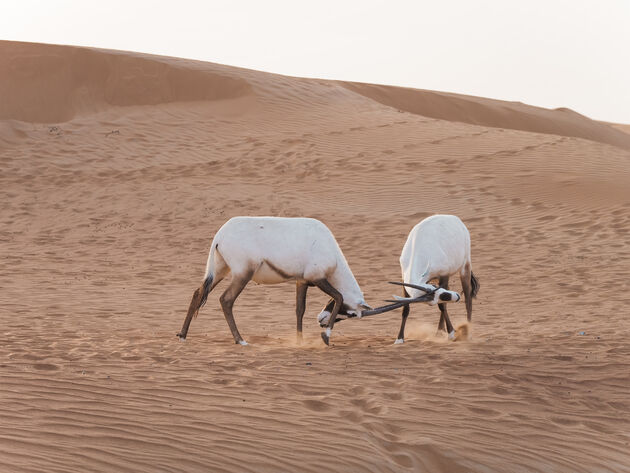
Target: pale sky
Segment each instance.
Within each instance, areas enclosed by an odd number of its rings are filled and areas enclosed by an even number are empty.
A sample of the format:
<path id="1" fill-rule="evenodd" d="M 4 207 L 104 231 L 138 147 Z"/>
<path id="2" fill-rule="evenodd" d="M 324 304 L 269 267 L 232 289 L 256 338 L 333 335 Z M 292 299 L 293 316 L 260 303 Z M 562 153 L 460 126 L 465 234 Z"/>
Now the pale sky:
<path id="1" fill-rule="evenodd" d="M 190 58 L 296 76 L 378 83 L 460 93 L 522 102 L 549 108 L 568 107 L 596 119 L 630 124 L 630 0 L 496 0 L 334 1 L 264 0 L 203 1 L 181 0 L 174 2 L 131 0 L 76 1 L 72 0 L 16 0 L 2 2 L 0 13 L 0 39 L 90 46 Z"/>

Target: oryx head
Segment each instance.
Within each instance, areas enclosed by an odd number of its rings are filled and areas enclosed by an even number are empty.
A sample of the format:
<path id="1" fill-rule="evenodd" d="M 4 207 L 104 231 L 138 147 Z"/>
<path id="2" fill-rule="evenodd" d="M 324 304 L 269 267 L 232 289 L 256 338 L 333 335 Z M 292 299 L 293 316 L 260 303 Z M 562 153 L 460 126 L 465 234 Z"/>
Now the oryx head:
<path id="1" fill-rule="evenodd" d="M 408 287 L 421 291 L 420 295 L 413 297 L 404 297 L 394 296 L 394 300 L 386 301 L 393 303 L 374 309 L 366 309 L 361 311 L 361 317 L 365 317 L 371 315 L 381 314 L 417 302 L 427 302 L 429 305 L 442 304 L 450 302 L 458 302 L 461 298 L 457 292 L 427 284 L 420 285 L 401 282 L 389 282 L 392 284 Z M 330 302 L 317 318 L 321 326 L 324 326 L 328 321 L 332 307 Z M 337 321 L 356 316 L 352 310 L 346 311 L 338 313 L 342 316 L 337 316 Z"/>
<path id="2" fill-rule="evenodd" d="M 394 296 L 395 302 L 426 302 L 430 305 L 434 305 L 442 303 L 457 302 L 461 299 L 459 293 L 443 288 L 429 284 L 420 284 L 418 285 L 407 283 L 390 282 L 394 284 L 414 289 L 416 294 L 412 297 L 404 297 Z"/>
<path id="3" fill-rule="evenodd" d="M 416 285 L 402 282 L 389 282 L 392 284 L 408 287 L 420 291 L 420 294 L 414 297 L 404 297 L 394 296 L 394 300 L 388 300 L 392 304 L 373 309 L 366 305 L 362 304 L 358 314 L 356 309 L 351 309 L 344 305 L 341 308 L 337 317 L 337 321 L 348 318 L 374 315 L 390 311 L 412 303 L 425 302 L 430 305 L 434 305 L 442 303 L 457 302 L 461 299 L 459 293 L 428 284 Z M 318 316 L 318 321 L 322 327 L 326 325 L 330 317 L 335 300 L 331 300 Z"/>

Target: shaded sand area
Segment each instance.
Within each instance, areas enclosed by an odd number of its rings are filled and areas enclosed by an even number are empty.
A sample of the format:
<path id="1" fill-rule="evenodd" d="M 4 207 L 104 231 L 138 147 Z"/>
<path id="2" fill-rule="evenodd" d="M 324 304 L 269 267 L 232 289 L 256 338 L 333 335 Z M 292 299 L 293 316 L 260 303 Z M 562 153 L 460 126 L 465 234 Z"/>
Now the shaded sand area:
<path id="1" fill-rule="evenodd" d="M 286 77 L 206 63 L 132 53 L 0 41 L 0 323 L 0 470 L 9 472 L 342 471 L 399 472 L 630 472 L 630 134 L 567 110 L 547 110 L 520 104 L 418 90 Z M 406 344 L 394 345 L 401 311 L 337 325 L 329 349 L 320 341 L 316 315 L 328 298 L 316 290 L 309 290 L 303 347 L 295 344 L 294 286 L 249 286 L 235 305 L 236 322 L 251 347 L 234 346 L 217 301 L 225 282 L 212 293 L 183 344 L 176 339 L 193 291 L 201 281 L 211 238 L 223 222 L 235 215 L 311 216 L 323 220 L 334 232 L 370 304 L 377 305 L 397 290 L 385 282 L 400 279 L 398 258 L 410 227 L 432 213 L 457 213 L 469 227 L 473 244 L 473 267 L 482 287 L 473 309 L 472 341 L 454 344 L 435 334 L 440 312 L 428 306 L 412 307 Z M 466 320 L 463 303 L 449 308 L 454 324 Z"/>

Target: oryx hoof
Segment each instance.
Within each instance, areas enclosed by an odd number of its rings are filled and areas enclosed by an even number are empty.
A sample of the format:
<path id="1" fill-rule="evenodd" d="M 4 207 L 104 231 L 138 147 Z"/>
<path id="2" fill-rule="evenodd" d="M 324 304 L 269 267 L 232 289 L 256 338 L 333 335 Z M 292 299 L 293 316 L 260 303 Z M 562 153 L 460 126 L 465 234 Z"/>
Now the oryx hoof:
<path id="1" fill-rule="evenodd" d="M 396 339 L 394 343 L 395 344 L 402 344 L 404 343 L 404 339 L 400 338 L 398 339 Z"/>
<path id="2" fill-rule="evenodd" d="M 241 340 L 235 342 L 235 343 L 240 345 L 243 346 L 247 346 L 249 345 L 246 341 L 241 339 Z"/>
<path id="3" fill-rule="evenodd" d="M 181 332 L 177 334 L 177 338 L 178 337 L 180 341 L 184 342 L 186 340 L 186 336 L 182 335 Z"/>
<path id="4" fill-rule="evenodd" d="M 329 345 L 329 339 L 330 341 L 329 335 L 325 332 L 321 332 L 321 337 L 324 342 L 328 347 Z"/>

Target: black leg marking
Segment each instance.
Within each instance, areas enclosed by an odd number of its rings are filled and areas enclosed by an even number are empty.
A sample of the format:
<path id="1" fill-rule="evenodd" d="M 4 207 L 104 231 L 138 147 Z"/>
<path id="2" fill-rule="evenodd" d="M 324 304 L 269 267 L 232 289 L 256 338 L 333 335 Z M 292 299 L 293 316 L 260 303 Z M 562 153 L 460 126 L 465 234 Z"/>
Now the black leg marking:
<path id="1" fill-rule="evenodd" d="M 460 278 L 465 298 L 465 302 L 467 313 L 467 319 L 470 323 L 472 316 L 472 300 L 476 295 L 479 286 L 477 281 L 474 277 L 471 270 L 469 265 L 466 265 L 463 273 Z"/>
<path id="2" fill-rule="evenodd" d="M 302 334 L 302 326 L 303 316 L 305 311 L 307 290 L 308 290 L 308 284 L 304 282 L 299 282 L 299 280 L 296 284 L 296 306 L 297 328 L 297 336 L 299 341 L 301 341 L 303 337 Z"/>
<path id="3" fill-rule="evenodd" d="M 438 333 L 440 330 L 444 330 L 444 324 L 446 324 L 446 329 L 449 334 L 453 331 L 453 327 L 448 316 L 446 304 L 438 304 L 441 313 L 438 328 Z M 440 276 L 439 281 L 439 287 L 443 288 L 448 290 L 449 286 L 449 276 Z"/>
<path id="4" fill-rule="evenodd" d="M 343 302 L 343 297 L 340 292 L 335 289 L 326 279 L 315 282 L 315 285 L 319 288 L 325 293 L 329 295 L 333 298 L 335 302 L 333 308 L 326 330 L 326 332 L 322 332 L 321 336 L 326 345 L 329 345 L 330 338 L 330 334 L 333 328 L 339 311 L 342 306 Z"/>
<path id="5" fill-rule="evenodd" d="M 441 312 L 441 321 L 443 317 L 446 324 L 446 329 L 449 334 L 453 331 L 453 327 L 447 313 L 446 306 L 446 304 L 438 304 L 439 307 Z"/>
<path id="6" fill-rule="evenodd" d="M 406 322 L 410 311 L 409 305 L 406 305 L 403 307 L 401 324 L 399 332 L 396 343 L 403 343 L 404 339 L 404 335 Z M 405 288 L 403 286 L 403 297 L 410 297 Z"/>
<path id="7" fill-rule="evenodd" d="M 242 338 L 237 328 L 233 315 L 232 309 L 235 301 L 252 277 L 255 271 L 250 271 L 246 274 L 238 276 L 233 274 L 232 283 L 220 297 L 220 301 L 226 320 L 234 338 L 235 343 L 240 344 L 246 344 Z"/>

